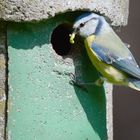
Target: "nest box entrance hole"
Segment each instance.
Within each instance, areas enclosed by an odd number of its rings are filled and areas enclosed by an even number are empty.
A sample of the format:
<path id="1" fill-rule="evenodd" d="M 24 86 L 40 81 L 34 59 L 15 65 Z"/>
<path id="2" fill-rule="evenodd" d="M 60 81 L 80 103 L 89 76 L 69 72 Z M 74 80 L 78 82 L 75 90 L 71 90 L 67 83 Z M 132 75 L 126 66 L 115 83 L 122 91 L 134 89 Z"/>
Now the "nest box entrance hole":
<path id="1" fill-rule="evenodd" d="M 72 25 L 67 23 L 63 23 L 63 24 L 58 25 L 54 30 L 51 37 L 51 41 L 53 48 L 57 54 L 62 56 L 67 55 L 68 55 L 68 54 L 71 49 L 71 45 L 69 39 L 70 39 L 69 35 L 72 31 Z"/>

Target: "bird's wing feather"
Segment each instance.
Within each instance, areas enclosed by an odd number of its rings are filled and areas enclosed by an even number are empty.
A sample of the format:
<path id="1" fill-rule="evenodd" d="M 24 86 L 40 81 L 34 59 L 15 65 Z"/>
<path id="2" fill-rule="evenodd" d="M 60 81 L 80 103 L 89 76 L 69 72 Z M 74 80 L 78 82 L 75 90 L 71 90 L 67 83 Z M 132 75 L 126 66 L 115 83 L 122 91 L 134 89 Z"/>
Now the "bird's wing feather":
<path id="1" fill-rule="evenodd" d="M 126 57 L 119 57 L 117 53 L 107 48 L 101 47 L 103 46 L 98 45 L 95 43 L 93 43 L 91 47 L 92 49 L 97 55 L 100 60 L 108 64 L 110 64 L 116 68 L 128 74 L 129 75 L 140 79 L 140 69 L 137 64 L 135 60 L 130 51 L 129 50 L 129 55 Z"/>

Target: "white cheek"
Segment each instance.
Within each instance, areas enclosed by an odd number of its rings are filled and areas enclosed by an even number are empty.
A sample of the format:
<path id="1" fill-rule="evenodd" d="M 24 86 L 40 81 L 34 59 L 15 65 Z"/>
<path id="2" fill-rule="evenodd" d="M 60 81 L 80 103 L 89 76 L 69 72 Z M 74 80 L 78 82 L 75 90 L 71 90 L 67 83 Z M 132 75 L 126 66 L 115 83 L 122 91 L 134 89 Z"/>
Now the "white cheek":
<path id="1" fill-rule="evenodd" d="M 91 34 L 95 33 L 95 30 L 97 30 L 93 27 L 85 25 L 84 27 L 80 29 L 80 35 L 87 36 L 91 35 Z"/>

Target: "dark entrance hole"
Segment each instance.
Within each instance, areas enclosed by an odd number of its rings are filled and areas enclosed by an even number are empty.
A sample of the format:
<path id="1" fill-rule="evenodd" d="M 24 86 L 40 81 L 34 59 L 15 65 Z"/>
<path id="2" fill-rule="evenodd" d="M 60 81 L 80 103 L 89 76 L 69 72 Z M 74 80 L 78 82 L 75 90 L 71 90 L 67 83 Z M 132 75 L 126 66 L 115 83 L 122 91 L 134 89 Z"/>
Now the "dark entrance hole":
<path id="1" fill-rule="evenodd" d="M 71 43 L 70 45 L 69 38 L 70 38 L 69 35 L 71 33 L 72 29 L 72 25 L 65 23 L 67 24 L 61 24 L 56 27 L 53 32 L 51 37 L 51 41 L 53 48 L 57 54 L 61 55 L 63 56 L 68 54 L 71 48 Z"/>

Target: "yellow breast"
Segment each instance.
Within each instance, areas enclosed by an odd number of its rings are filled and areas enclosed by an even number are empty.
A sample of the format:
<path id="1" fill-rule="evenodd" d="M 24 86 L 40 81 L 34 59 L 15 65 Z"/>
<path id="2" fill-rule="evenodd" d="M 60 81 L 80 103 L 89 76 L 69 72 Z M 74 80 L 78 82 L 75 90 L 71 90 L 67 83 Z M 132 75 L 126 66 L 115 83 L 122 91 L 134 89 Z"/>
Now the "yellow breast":
<path id="1" fill-rule="evenodd" d="M 126 80 L 127 78 L 125 74 L 112 66 L 101 61 L 96 54 L 91 48 L 90 46 L 92 45 L 93 41 L 94 39 L 95 41 L 95 36 L 93 35 L 91 36 L 89 36 L 85 41 L 85 46 L 89 57 L 92 63 L 96 68 L 107 80 L 108 81 L 115 84 L 124 84 L 126 85 L 127 80 Z"/>

